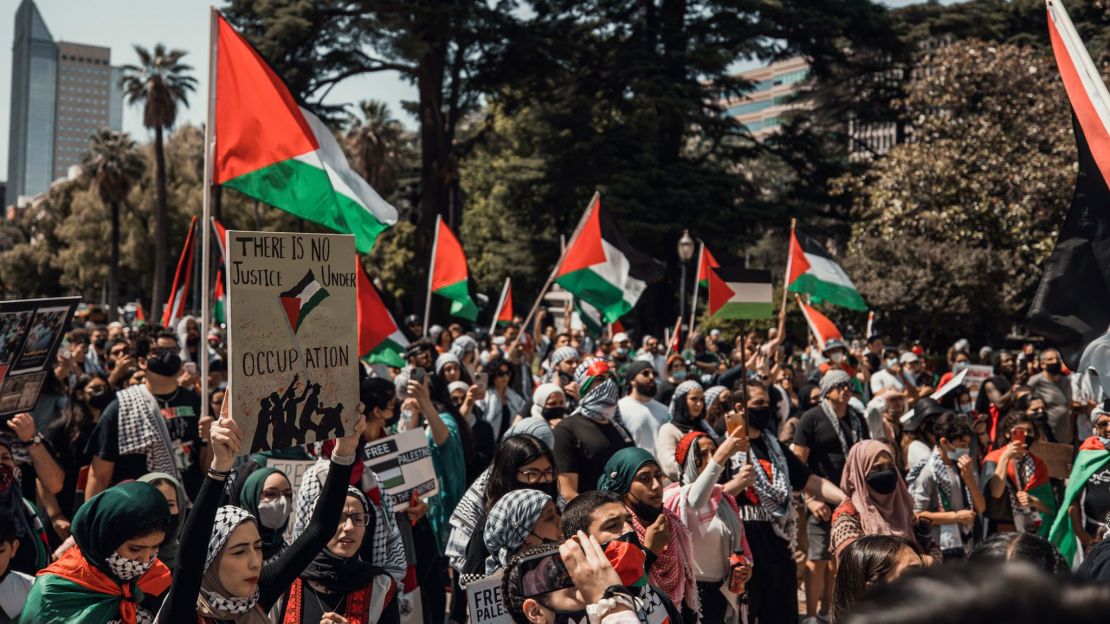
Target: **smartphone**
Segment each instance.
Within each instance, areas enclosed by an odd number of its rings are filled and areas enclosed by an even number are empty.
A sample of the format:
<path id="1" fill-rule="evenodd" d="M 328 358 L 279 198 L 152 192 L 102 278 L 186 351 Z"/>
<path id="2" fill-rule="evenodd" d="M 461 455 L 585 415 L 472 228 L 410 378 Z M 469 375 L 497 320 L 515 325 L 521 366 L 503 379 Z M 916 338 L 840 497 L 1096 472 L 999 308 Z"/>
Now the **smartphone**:
<path id="1" fill-rule="evenodd" d="M 418 366 L 413 368 L 410 374 L 410 379 L 421 385 L 423 385 L 425 381 L 425 376 L 426 374 L 424 369 Z"/>
<path id="2" fill-rule="evenodd" d="M 194 362 L 186 362 L 184 366 L 185 371 L 191 375 L 195 375 L 197 372 L 197 364 Z"/>
<path id="3" fill-rule="evenodd" d="M 480 392 L 484 394 L 488 388 L 488 374 L 484 372 L 475 373 L 475 384 L 479 389 Z"/>
<path id="4" fill-rule="evenodd" d="M 1013 430 L 1011 436 L 1013 441 L 1018 442 L 1025 444 L 1027 439 L 1027 433 L 1026 429 L 1022 428 L 1018 428 Z"/>

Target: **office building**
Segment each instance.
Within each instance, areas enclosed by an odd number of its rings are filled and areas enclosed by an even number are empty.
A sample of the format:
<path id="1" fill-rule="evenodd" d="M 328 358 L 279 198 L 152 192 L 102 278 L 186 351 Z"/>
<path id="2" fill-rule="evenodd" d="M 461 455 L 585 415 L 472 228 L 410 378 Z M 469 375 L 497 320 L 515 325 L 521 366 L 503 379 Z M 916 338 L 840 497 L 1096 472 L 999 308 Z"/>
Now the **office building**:
<path id="1" fill-rule="evenodd" d="M 83 44 L 55 41 L 33 0 L 22 0 L 16 12 L 14 32 L 8 176 L 6 197 L 15 204 L 21 196 L 32 196 L 47 191 L 52 181 L 66 176 L 70 167 L 79 163 L 89 144 L 89 137 L 102 128 L 122 129 L 122 94 L 118 86 L 119 70 L 110 65 L 110 48 Z"/>
<path id="2" fill-rule="evenodd" d="M 794 97 L 804 85 L 809 73 L 808 63 L 801 57 L 793 57 L 740 73 L 739 77 L 751 82 L 753 87 L 740 98 L 732 98 L 723 103 L 727 114 L 735 118 L 744 125 L 756 139 L 761 139 L 775 132 L 783 122 L 783 116 L 787 111 L 805 104 L 794 101 Z"/>

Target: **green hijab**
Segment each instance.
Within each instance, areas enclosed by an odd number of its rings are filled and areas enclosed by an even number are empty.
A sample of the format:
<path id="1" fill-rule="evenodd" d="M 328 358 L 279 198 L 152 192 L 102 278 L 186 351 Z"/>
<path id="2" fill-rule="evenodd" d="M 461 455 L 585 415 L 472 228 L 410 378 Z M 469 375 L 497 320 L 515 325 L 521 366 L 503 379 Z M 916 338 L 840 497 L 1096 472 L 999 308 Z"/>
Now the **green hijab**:
<path id="1" fill-rule="evenodd" d="M 136 481 L 119 484 L 104 491 L 87 501 L 78 509 L 72 521 L 71 532 L 82 554 L 88 562 L 113 579 L 113 573 L 105 561 L 125 541 L 146 533 L 151 526 L 160 524 L 165 527 L 169 522 L 169 509 L 165 497 L 152 485 Z"/>
<path id="2" fill-rule="evenodd" d="M 172 535 L 168 535 L 159 550 L 158 556 L 171 570 L 174 568 L 179 544 L 180 537 L 183 531 L 186 512 L 190 503 L 182 484 L 170 474 L 159 472 L 152 472 L 140 477 L 137 481 L 154 485 L 158 481 L 166 481 L 172 484 L 176 491 L 178 512 L 174 529 Z"/>
<path id="3" fill-rule="evenodd" d="M 256 518 L 261 518 L 259 510 L 259 503 L 266 479 L 271 475 L 278 474 L 285 477 L 287 481 L 292 482 L 285 473 L 275 468 L 266 467 L 255 470 L 248 475 L 244 481 L 239 496 L 239 506 L 250 513 Z M 262 543 L 264 561 L 280 552 L 285 544 L 283 536 L 288 524 L 288 519 L 279 529 L 272 529 L 265 527 L 259 520 L 258 529 Z"/>
<path id="4" fill-rule="evenodd" d="M 604 473 L 598 478 L 597 489 L 604 491 L 611 491 L 623 495 L 628 493 L 636 473 L 647 463 L 658 463 L 655 457 L 647 450 L 637 447 L 630 447 L 622 449 L 613 455 L 604 466 Z"/>

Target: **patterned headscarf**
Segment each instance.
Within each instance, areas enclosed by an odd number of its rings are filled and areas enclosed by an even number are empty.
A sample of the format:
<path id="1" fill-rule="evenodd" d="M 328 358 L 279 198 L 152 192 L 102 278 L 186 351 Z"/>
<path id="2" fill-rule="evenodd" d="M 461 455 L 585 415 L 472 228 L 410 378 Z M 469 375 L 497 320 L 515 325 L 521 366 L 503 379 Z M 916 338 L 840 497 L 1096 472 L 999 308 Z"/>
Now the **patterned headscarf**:
<path id="1" fill-rule="evenodd" d="M 721 385 L 711 387 L 705 391 L 705 409 L 707 414 L 709 409 L 713 405 L 717 403 L 723 393 L 729 389 Z"/>
<path id="2" fill-rule="evenodd" d="M 580 402 L 574 413 L 580 413 L 588 418 L 597 422 L 606 422 L 615 410 L 619 396 L 619 390 L 610 373 L 610 369 L 607 363 L 596 358 L 588 358 L 579 364 L 575 372 L 575 379 L 582 394 Z"/>
<path id="3" fill-rule="evenodd" d="M 677 386 L 673 394 L 669 407 L 672 417 L 672 424 L 685 434 L 696 429 L 705 429 L 704 420 L 706 410 L 704 408 L 701 416 L 695 420 L 690 420 L 686 399 L 687 395 L 694 390 L 703 387 L 697 381 L 687 380 Z"/>
<path id="4" fill-rule="evenodd" d="M 463 334 L 456 338 L 452 343 L 450 352 L 461 358 L 465 354 L 469 352 L 475 351 L 479 348 L 477 342 L 470 336 Z"/>
<path id="5" fill-rule="evenodd" d="M 504 435 L 504 439 L 514 435 L 526 434 L 537 438 L 546 445 L 548 449 L 554 449 L 554 436 L 553 429 L 543 417 L 531 416 L 521 420 L 507 429 Z"/>
<path id="6" fill-rule="evenodd" d="M 557 349 L 552 353 L 549 359 L 551 369 L 553 369 L 560 363 L 568 359 L 577 359 L 579 355 L 578 351 L 573 347 L 569 346 L 565 346 Z"/>
<path id="7" fill-rule="evenodd" d="M 443 369 L 447 364 L 452 363 L 456 364 L 461 369 L 461 363 L 458 355 L 448 352 L 439 355 L 435 362 L 435 372 L 438 374 L 442 374 Z"/>
<path id="8" fill-rule="evenodd" d="M 220 620 L 231 620 L 240 624 L 268 622 L 268 618 L 259 609 L 255 608 L 259 598 L 259 591 L 257 586 L 252 596 L 243 598 L 231 596 L 219 579 L 219 562 L 222 552 L 235 528 L 244 522 L 255 521 L 255 517 L 240 507 L 225 505 L 218 509 L 206 552 L 205 567 L 200 594 L 198 598 L 198 614 L 209 619 Z"/>
<path id="9" fill-rule="evenodd" d="M 508 560 L 521 546 L 528 535 L 532 533 L 545 506 L 552 501 L 550 496 L 537 490 L 529 489 L 521 489 L 510 492 L 500 499 L 490 510 L 487 516 L 483 539 L 490 556 L 486 560 L 486 576 L 507 565 Z"/>

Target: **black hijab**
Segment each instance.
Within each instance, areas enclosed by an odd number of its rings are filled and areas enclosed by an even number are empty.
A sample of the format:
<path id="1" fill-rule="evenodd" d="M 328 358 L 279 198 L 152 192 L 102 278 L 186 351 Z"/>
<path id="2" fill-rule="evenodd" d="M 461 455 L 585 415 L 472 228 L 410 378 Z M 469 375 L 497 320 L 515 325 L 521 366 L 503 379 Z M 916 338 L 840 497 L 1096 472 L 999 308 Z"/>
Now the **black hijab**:
<path id="1" fill-rule="evenodd" d="M 370 584 L 377 575 L 386 573 L 383 569 L 363 561 L 359 554 L 349 558 L 341 557 L 332 553 L 325 547 L 299 577 L 304 580 L 315 582 L 324 588 L 326 594 L 345 596 L 361 589 Z M 365 512 L 373 516 L 374 512 L 363 493 L 354 487 L 349 487 L 347 495 L 358 499 Z M 374 520 L 372 517 L 363 536 L 364 541 L 373 532 Z M 360 544 L 359 553 L 363 549 Z"/>

